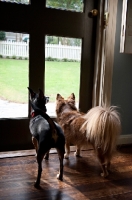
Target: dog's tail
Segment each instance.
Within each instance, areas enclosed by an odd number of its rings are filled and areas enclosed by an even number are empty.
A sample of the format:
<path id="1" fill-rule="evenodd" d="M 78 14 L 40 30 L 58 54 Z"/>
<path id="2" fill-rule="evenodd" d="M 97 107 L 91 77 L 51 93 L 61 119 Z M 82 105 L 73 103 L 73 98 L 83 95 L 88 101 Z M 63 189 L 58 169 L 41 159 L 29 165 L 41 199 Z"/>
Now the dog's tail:
<path id="1" fill-rule="evenodd" d="M 84 124 L 82 125 L 81 130 L 86 133 L 87 140 L 91 142 L 96 150 L 99 148 L 100 148 L 102 153 L 108 155 L 106 156 L 111 156 L 112 153 L 116 146 L 118 137 L 121 131 L 121 125 L 119 113 L 117 112 L 116 107 L 112 106 L 108 108 L 104 108 L 99 106 L 92 108 L 87 114 L 82 117 L 86 119 L 86 120 Z"/>

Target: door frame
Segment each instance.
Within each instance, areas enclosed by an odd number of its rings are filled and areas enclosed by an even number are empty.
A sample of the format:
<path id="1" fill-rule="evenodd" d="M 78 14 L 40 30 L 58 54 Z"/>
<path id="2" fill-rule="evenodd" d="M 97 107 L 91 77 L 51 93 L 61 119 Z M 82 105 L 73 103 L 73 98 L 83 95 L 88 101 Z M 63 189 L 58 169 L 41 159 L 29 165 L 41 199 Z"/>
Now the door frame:
<path id="1" fill-rule="evenodd" d="M 105 1 L 103 0 L 94 1 L 92 0 L 84 0 L 85 6 L 84 12 L 80 13 L 68 11 L 64 11 L 45 7 L 45 0 L 32 0 L 30 5 L 17 4 L 8 2 L 0 2 L 0 26 L 3 31 L 28 33 L 30 34 L 29 63 L 29 87 L 30 87 L 37 91 L 39 87 L 43 90 L 45 90 L 44 82 L 45 68 L 44 56 L 45 52 L 44 39 L 46 34 L 49 35 L 61 36 L 77 38 L 82 38 L 82 46 L 81 67 L 80 82 L 79 109 L 84 112 L 87 112 L 92 106 L 92 102 L 95 97 L 93 94 L 97 94 L 100 89 L 101 82 L 97 79 L 98 87 L 94 91 L 95 79 L 96 69 L 102 69 L 101 64 L 97 66 L 97 59 L 95 59 L 95 54 L 97 57 L 102 47 L 102 43 L 99 48 L 95 48 L 99 42 L 99 36 L 97 39 L 97 44 L 95 39 L 98 31 L 102 33 L 99 26 L 96 28 L 97 17 L 91 19 L 88 14 L 92 9 L 102 9 L 103 4 L 100 3 Z M 33 148 L 31 141 L 31 138 L 29 130 L 29 118 L 17 118 L 15 119 L 0 119 L 1 134 L 0 145 L 0 151 L 27 149 Z M 115 0 L 109 0 L 109 2 L 113 1 Z M 48 23 L 52 21 L 52 24 Z M 98 98 L 98 103 L 100 98 Z"/>

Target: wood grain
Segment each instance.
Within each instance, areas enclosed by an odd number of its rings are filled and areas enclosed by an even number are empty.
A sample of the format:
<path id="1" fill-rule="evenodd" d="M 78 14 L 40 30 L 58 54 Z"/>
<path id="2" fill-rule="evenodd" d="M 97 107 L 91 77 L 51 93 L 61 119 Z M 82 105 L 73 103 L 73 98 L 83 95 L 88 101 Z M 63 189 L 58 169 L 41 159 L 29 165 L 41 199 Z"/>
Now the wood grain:
<path id="1" fill-rule="evenodd" d="M 61 200 L 59 199 L 68 200 L 83 200 L 87 199 L 94 200 L 100 199 L 101 200 L 112 200 L 118 199 L 123 200 L 127 199 L 128 200 L 132 199 L 132 145 L 128 146 L 123 146 L 118 148 L 118 150 L 112 160 L 112 172 L 109 177 L 104 179 L 100 175 L 101 170 L 97 159 L 96 158 L 93 150 L 82 151 L 82 158 L 75 158 L 72 151 L 69 160 L 64 160 L 64 177 L 63 182 L 56 179 L 56 176 L 59 168 L 59 164 L 58 155 L 55 153 L 50 153 L 50 157 L 49 161 L 43 160 L 43 169 L 40 189 L 35 189 L 33 185 L 37 175 L 37 164 L 34 155 L 31 155 L 31 151 L 27 151 L 27 155 L 15 157 L 6 158 L 6 157 L 0 159 L 0 200 L 29 200 L 33 199 L 38 200 L 42 199 L 49 200 Z"/>

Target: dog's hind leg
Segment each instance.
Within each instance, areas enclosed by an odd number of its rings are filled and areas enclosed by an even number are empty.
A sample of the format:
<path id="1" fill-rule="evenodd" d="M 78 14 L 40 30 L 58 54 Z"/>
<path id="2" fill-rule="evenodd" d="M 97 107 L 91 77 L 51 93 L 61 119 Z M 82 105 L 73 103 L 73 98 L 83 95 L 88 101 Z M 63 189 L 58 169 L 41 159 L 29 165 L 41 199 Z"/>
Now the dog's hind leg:
<path id="1" fill-rule="evenodd" d="M 65 143 L 65 148 L 66 154 L 65 152 L 64 158 L 67 159 L 69 158 L 70 151 L 70 147 L 69 143 Z"/>
<path id="2" fill-rule="evenodd" d="M 105 161 L 105 155 L 103 155 L 101 148 L 98 148 L 97 151 L 97 155 L 100 162 L 103 173 L 102 171 L 101 176 L 103 177 L 107 177 L 109 175 Z"/>
<path id="3" fill-rule="evenodd" d="M 47 151 L 44 157 L 45 160 L 48 160 L 49 158 L 49 151 L 51 150 Z"/>
<path id="4" fill-rule="evenodd" d="M 38 169 L 37 179 L 34 185 L 34 187 L 38 188 L 40 184 L 41 175 L 42 171 L 42 162 L 44 155 L 38 153 L 37 155 Z"/>
<path id="5" fill-rule="evenodd" d="M 34 137 L 32 137 L 32 142 L 35 148 L 36 152 L 37 155 L 38 147 L 38 142 L 36 138 Z"/>
<path id="6" fill-rule="evenodd" d="M 59 173 L 57 175 L 57 179 L 61 180 L 62 182 L 63 178 L 63 164 L 64 154 L 64 150 L 63 150 L 56 148 L 58 153 L 60 164 Z"/>
<path id="7" fill-rule="evenodd" d="M 107 161 L 106 167 L 108 172 L 112 171 L 111 170 L 111 162 L 109 161 Z"/>
<path id="8" fill-rule="evenodd" d="M 80 154 L 80 147 L 78 146 L 76 146 L 76 152 L 73 154 L 77 157 L 81 157 Z"/>

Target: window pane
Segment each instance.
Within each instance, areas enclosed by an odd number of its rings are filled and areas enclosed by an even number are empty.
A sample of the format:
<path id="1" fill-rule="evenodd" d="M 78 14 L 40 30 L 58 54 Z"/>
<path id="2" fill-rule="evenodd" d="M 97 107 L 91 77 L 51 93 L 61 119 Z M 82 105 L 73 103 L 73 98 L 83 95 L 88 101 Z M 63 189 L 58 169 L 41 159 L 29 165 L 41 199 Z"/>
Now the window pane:
<path id="1" fill-rule="evenodd" d="M 12 3 L 25 4 L 29 4 L 30 2 L 30 0 L 0 0 L 2 1 L 11 2 Z"/>
<path id="2" fill-rule="evenodd" d="M 9 33 L 1 31 L 0 32 L 0 112 L 0 118 L 6 118 L 23 117 L 27 117 L 28 115 L 28 93 L 27 89 L 28 83 L 28 66 L 29 60 L 28 62 L 29 53 L 28 48 L 29 50 L 29 37 L 27 34 L 17 33 Z M 27 42 L 24 42 L 25 36 L 28 36 Z"/>
<path id="3" fill-rule="evenodd" d="M 81 39 L 71 38 L 60 37 L 50 36 L 46 36 L 45 55 L 45 95 L 49 96 L 50 97 L 49 102 L 47 105 L 47 111 L 49 115 L 53 116 L 57 115 L 55 113 L 55 105 L 56 97 L 57 93 L 59 93 L 65 98 L 69 97 L 71 93 L 74 93 L 76 98 L 77 108 L 78 106 L 79 98 L 80 78 L 80 70 L 81 50 Z"/>
<path id="4" fill-rule="evenodd" d="M 46 2 L 46 6 L 49 7 L 59 9 L 68 10 L 80 12 L 83 12 L 83 5 L 84 7 L 83 2 L 83 0 L 69 0 L 71 1 L 67 0 L 47 0 Z"/>

